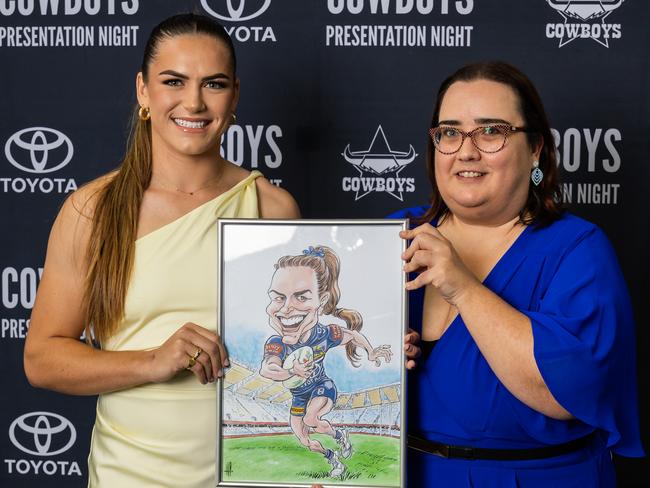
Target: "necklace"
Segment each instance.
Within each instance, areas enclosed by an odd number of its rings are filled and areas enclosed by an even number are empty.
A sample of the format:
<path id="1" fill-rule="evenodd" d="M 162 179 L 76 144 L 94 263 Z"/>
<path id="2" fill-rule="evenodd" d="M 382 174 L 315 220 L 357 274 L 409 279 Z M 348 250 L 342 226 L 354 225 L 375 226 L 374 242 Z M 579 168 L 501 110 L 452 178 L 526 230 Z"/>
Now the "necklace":
<path id="1" fill-rule="evenodd" d="M 223 168 L 221 168 L 217 175 L 209 179 L 202 185 L 192 191 L 186 191 L 173 184 L 168 180 L 160 174 L 152 175 L 162 186 L 169 189 L 173 189 L 178 192 L 186 195 L 193 196 L 198 192 L 209 187 L 214 181 L 221 177 L 223 172 Z M 165 184 L 166 181 L 169 184 Z"/>

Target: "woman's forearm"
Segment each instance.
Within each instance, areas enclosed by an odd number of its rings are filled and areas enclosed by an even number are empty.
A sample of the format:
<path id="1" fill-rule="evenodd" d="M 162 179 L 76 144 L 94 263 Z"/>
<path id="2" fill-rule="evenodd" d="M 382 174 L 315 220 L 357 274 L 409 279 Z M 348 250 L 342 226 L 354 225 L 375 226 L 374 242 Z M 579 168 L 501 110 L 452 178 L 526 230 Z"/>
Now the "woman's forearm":
<path id="1" fill-rule="evenodd" d="M 532 325 L 528 317 L 511 306 L 497 295 L 477 281 L 456 297 L 456 306 L 469 332 L 493 371 L 506 388 L 521 401 L 530 407 L 550 417 L 558 419 L 568 419 L 573 417 L 555 399 L 543 380 L 534 358 Z"/>
<path id="2" fill-rule="evenodd" d="M 67 337 L 51 337 L 38 344 L 26 345 L 24 358 L 25 370 L 28 380 L 33 386 L 75 395 L 94 395 L 123 389 L 151 382 L 150 366 L 155 358 L 155 350 L 143 351 L 122 351 L 118 352 L 97 350 L 75 339 Z"/>

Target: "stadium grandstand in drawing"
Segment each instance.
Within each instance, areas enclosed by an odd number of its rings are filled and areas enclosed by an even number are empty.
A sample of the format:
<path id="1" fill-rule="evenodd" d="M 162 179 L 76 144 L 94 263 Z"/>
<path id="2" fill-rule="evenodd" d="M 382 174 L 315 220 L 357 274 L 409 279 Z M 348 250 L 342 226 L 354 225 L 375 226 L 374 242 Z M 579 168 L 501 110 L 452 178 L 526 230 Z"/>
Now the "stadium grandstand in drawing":
<path id="1" fill-rule="evenodd" d="M 383 221 L 383 225 L 337 224 L 255 223 L 248 221 L 228 221 L 220 224 L 220 329 L 232 362 L 220 384 L 219 413 L 218 486 L 276 486 L 321 484 L 366 487 L 400 487 L 403 476 L 402 400 L 404 307 L 403 276 L 399 259 L 403 244 L 396 237 L 402 223 Z"/>

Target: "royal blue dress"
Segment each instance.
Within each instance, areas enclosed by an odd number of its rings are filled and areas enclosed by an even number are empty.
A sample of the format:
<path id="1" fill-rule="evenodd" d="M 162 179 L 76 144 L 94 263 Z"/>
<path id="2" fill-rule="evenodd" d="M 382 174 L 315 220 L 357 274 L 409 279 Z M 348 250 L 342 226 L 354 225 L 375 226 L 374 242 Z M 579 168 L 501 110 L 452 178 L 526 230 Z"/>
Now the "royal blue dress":
<path id="1" fill-rule="evenodd" d="M 605 235 L 597 226 L 567 213 L 548 227 L 527 227 L 484 280 L 484 285 L 531 319 L 535 360 L 546 384 L 555 398 L 576 419 L 565 421 L 552 419 L 528 407 L 512 395 L 500 382 L 477 347 L 460 316 L 455 319 L 430 352 L 409 375 L 408 396 L 408 433 L 446 444 L 497 449 L 529 449 L 564 443 L 596 432 L 592 445 L 571 453 L 544 459 L 509 461 L 448 459 L 408 449 L 408 488 L 427 487 L 609 487 L 617 485 L 610 451 L 625 456 L 643 456 L 638 424 L 634 324 L 628 292 L 613 249 Z M 410 292 L 410 327 L 420 332 L 424 291 Z M 392 214 L 391 218 L 420 217 L 428 207 L 418 207 Z"/>

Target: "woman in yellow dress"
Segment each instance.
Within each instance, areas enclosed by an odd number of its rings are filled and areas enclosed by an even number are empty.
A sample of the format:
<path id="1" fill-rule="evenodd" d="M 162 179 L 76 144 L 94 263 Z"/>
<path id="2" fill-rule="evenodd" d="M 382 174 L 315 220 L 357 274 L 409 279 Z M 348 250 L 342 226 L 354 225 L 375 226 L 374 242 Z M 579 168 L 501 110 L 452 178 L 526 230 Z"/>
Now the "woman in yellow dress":
<path id="1" fill-rule="evenodd" d="M 300 213 L 292 196 L 268 182 L 257 172 L 249 172 L 220 157 L 220 138 L 234 120 L 240 91 L 233 45 L 225 30 L 207 17 L 185 13 L 168 19 L 155 27 L 145 47 L 142 67 L 136 78 L 137 100 L 127 154 L 117 170 L 91 182 L 67 198 L 52 228 L 44 269 L 25 346 L 25 372 L 32 385 L 75 395 L 99 395 L 89 458 L 89 487 L 206 487 L 215 485 L 216 417 L 216 391 L 213 383 L 228 365 L 227 355 L 216 331 L 216 221 L 218 217 L 265 218 L 298 218 Z M 84 330 L 89 336 L 91 325 L 100 349 L 78 341 Z"/>

